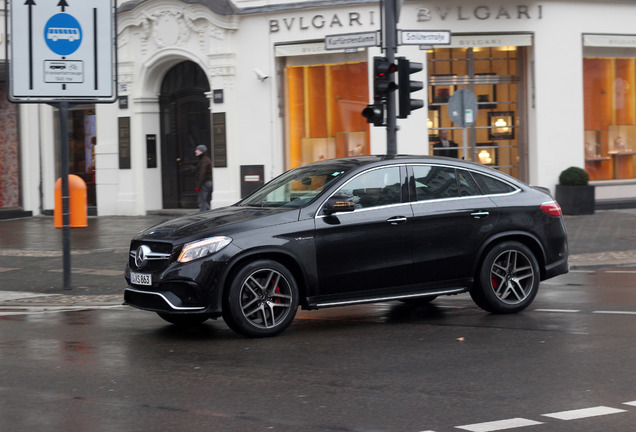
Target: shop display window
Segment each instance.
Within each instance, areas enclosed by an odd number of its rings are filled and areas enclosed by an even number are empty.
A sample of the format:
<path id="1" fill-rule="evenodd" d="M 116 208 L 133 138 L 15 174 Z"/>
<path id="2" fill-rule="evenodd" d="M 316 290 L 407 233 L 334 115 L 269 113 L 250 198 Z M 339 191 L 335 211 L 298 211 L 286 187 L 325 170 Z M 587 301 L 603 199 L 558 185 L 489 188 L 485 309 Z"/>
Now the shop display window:
<path id="1" fill-rule="evenodd" d="M 69 161 L 69 174 L 73 174 L 80 177 L 85 181 L 87 188 L 87 202 L 88 206 L 96 206 L 95 163 L 96 129 L 96 119 L 94 106 L 79 106 L 69 111 L 67 131 L 68 129 Z M 61 177 L 60 154 L 60 146 L 59 115 L 55 114 L 55 121 L 56 168 L 56 178 Z"/>
<path id="2" fill-rule="evenodd" d="M 292 168 L 319 160 L 369 154 L 369 126 L 361 113 L 368 103 L 368 71 L 366 61 L 354 62 L 293 65 L 285 67 L 287 158 L 287 168 Z"/>
<path id="3" fill-rule="evenodd" d="M 428 52 L 428 124 L 429 154 L 434 154 L 433 149 L 440 146 L 440 131 L 447 130 L 444 134 L 458 150 L 458 157 L 478 162 L 493 167 L 523 180 L 525 161 L 520 160 L 522 136 L 519 132 L 522 124 L 518 114 L 524 95 L 520 71 L 525 51 L 523 47 L 503 46 L 502 47 L 464 48 L 437 48 Z M 474 126 L 465 130 L 452 122 L 448 112 L 448 102 L 453 93 L 462 88 L 472 90 L 476 96 L 478 109 Z"/>
<path id="4" fill-rule="evenodd" d="M 583 65 L 584 95 L 584 143 L 585 167 L 592 180 L 631 179 L 636 177 L 635 169 L 636 161 L 636 58 L 610 57 L 585 57 Z"/>

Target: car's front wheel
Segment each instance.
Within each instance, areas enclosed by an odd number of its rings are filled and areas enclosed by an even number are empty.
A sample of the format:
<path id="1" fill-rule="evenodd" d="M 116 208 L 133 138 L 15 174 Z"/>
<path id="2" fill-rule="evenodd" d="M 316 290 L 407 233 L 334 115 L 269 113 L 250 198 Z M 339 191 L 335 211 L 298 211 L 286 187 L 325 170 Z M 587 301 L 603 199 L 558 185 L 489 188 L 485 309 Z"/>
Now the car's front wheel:
<path id="1" fill-rule="evenodd" d="M 260 260 L 248 264 L 238 271 L 230 283 L 229 289 L 224 300 L 223 311 L 223 318 L 231 329 L 245 336 L 252 337 L 264 337 L 273 336 L 283 331 L 293 320 L 297 310 L 299 299 L 298 287 L 292 273 L 284 266 L 276 261 L 268 260 Z"/>
<path id="2" fill-rule="evenodd" d="M 537 294 L 540 280 L 539 267 L 537 260 L 532 251 L 526 246 L 521 243 L 513 241 L 507 241 L 497 245 L 488 252 L 484 258 L 478 274 L 478 279 L 470 292 L 473 299 L 478 306 L 487 311 L 495 313 L 514 313 L 523 310 L 531 304 Z"/>

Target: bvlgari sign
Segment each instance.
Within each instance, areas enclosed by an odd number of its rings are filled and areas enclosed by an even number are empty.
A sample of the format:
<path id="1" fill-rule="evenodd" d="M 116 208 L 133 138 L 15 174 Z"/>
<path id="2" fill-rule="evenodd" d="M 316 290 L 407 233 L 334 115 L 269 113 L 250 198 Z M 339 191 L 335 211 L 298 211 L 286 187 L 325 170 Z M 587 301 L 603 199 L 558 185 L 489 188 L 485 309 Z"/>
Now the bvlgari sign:
<path id="1" fill-rule="evenodd" d="M 443 6 L 423 7 L 418 9 L 417 14 L 417 22 L 444 21 L 449 21 L 454 20 L 459 21 L 478 20 L 482 21 L 491 20 L 520 20 L 543 19 L 543 10 L 542 5 L 502 5 L 455 6 Z"/>
<path id="2" fill-rule="evenodd" d="M 414 10 L 417 22 L 443 22 L 448 23 L 452 21 L 460 22 L 465 21 L 508 21 L 539 20 L 543 18 L 543 6 L 539 4 L 505 4 L 502 0 L 500 4 L 469 6 L 458 6 L 438 5 L 424 6 Z M 374 10 L 363 12 L 345 12 L 305 14 L 272 19 L 269 20 L 269 33 L 315 30 L 361 30 L 379 25 L 379 15 Z M 401 17 L 403 18 L 410 12 L 402 8 Z"/>

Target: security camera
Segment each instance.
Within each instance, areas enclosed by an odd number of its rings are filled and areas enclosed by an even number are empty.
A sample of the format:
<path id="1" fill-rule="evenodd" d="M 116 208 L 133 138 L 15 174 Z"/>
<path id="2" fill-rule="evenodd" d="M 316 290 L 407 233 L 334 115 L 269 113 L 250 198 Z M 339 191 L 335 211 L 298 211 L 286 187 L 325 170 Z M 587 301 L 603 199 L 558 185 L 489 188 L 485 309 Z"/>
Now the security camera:
<path id="1" fill-rule="evenodd" d="M 262 81 L 263 81 L 270 77 L 269 76 L 258 68 L 255 68 L 254 71 L 257 76 L 258 79 Z"/>

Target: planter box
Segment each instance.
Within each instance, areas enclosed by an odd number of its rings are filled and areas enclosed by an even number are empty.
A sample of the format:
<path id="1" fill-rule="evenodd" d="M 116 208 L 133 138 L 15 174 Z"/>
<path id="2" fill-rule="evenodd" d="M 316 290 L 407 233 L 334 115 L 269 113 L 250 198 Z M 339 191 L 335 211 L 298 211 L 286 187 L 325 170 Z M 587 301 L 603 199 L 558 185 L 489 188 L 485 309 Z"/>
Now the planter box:
<path id="1" fill-rule="evenodd" d="M 595 186 L 589 185 L 579 186 L 559 185 L 556 186 L 556 200 L 561 207 L 564 215 L 579 215 L 594 214 L 595 210 Z"/>

